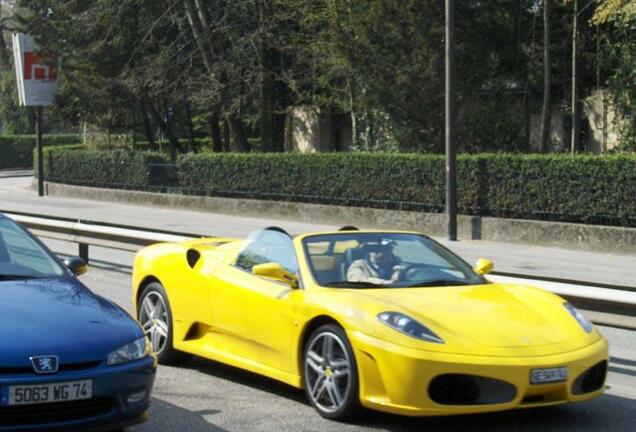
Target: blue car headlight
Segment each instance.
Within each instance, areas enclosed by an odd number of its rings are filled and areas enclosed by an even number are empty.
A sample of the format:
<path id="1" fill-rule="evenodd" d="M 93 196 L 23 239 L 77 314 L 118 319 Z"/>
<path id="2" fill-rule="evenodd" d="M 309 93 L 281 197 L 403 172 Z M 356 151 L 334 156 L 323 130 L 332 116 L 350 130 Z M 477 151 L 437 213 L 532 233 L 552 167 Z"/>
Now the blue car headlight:
<path id="1" fill-rule="evenodd" d="M 569 303 L 567 302 L 563 304 L 567 311 L 571 314 L 584 330 L 585 332 L 590 333 L 593 329 L 593 324 L 588 320 L 584 316 L 581 312 Z"/>
<path id="2" fill-rule="evenodd" d="M 146 336 L 144 336 L 111 352 L 108 356 L 107 361 L 107 365 L 115 365 L 143 358 L 151 353 L 151 347 Z"/>
<path id="3" fill-rule="evenodd" d="M 377 316 L 378 320 L 384 324 L 400 332 L 412 337 L 425 341 L 434 343 L 443 344 L 443 340 L 431 330 L 422 324 L 406 315 L 398 312 L 384 312 Z"/>

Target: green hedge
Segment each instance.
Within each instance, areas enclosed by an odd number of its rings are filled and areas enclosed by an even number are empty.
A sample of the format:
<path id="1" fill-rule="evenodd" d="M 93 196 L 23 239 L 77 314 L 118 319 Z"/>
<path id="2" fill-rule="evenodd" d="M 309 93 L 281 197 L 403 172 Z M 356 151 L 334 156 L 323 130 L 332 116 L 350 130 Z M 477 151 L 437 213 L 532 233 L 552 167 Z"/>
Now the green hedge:
<path id="1" fill-rule="evenodd" d="M 292 198 L 296 200 L 315 202 L 330 202 L 347 205 L 362 203 L 383 207 L 405 205 L 404 201 L 415 202 L 421 205 L 435 207 L 444 196 L 443 160 L 437 156 L 423 156 L 413 157 L 409 155 L 358 153 L 328 153 L 309 155 L 290 153 L 256 154 L 198 154 L 181 156 L 178 161 L 180 186 L 185 190 L 204 195 L 243 195 L 256 198 Z M 428 193 L 422 194 L 425 187 Z"/>
<path id="2" fill-rule="evenodd" d="M 33 135 L 0 135 L 0 169 L 7 168 L 31 168 L 33 165 L 33 151 L 36 145 L 36 137 Z M 43 140 L 44 146 L 56 146 L 68 144 L 76 144 L 81 142 L 81 136 L 77 134 L 54 134 L 50 135 L 44 135 Z"/>
<path id="3" fill-rule="evenodd" d="M 167 186 L 176 184 L 176 171 L 166 155 L 154 152 L 133 152 L 125 150 L 82 150 L 72 146 L 67 146 L 57 149 L 47 149 L 44 154 L 44 178 L 48 181 L 71 184 L 99 187 L 146 190 L 161 189 Z"/>
<path id="4" fill-rule="evenodd" d="M 49 149 L 45 164 L 47 179 L 65 183 L 149 190 L 177 190 L 185 194 L 266 199 L 438 212 L 443 211 L 445 198 L 444 157 L 437 155 L 369 153 L 331 153 L 304 155 L 295 153 L 263 154 L 217 154 L 205 153 L 182 155 L 174 166 L 168 163 L 167 156 L 155 153 L 139 153 L 57 149 Z M 458 158 L 458 203 L 461 214 L 535 219 L 631 226 L 636 226 L 636 156 L 586 156 L 482 154 L 478 155 L 463 155 Z"/>
<path id="5" fill-rule="evenodd" d="M 305 155 L 289 154 L 199 154 L 182 156 L 179 160 L 179 180 L 182 190 L 201 195 L 234 196 L 324 203 L 385 208 L 443 212 L 445 199 L 444 157 L 437 155 L 365 153 L 340 153 Z M 636 156 L 585 156 L 482 154 L 458 156 L 458 204 L 461 214 L 636 226 Z"/>

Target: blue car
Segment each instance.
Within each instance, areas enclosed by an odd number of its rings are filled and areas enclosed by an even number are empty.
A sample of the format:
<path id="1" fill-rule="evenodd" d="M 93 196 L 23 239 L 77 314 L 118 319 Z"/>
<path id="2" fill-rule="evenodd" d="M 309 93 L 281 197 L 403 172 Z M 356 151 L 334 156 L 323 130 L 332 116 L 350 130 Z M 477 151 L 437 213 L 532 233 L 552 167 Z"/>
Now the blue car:
<path id="1" fill-rule="evenodd" d="M 112 302 L 94 294 L 75 277 L 86 271 L 86 265 L 78 257 L 61 262 L 36 238 L 10 219 L 0 214 L 0 430 L 35 430 L 116 429 L 145 421 L 156 371 L 156 359 L 140 325 L 126 312 Z"/>

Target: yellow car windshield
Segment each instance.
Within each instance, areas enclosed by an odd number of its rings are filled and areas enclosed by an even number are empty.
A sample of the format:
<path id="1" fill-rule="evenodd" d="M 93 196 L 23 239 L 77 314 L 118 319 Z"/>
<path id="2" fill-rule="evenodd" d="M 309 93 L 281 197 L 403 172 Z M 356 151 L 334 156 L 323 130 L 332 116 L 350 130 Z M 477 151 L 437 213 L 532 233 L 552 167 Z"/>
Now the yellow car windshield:
<path id="1" fill-rule="evenodd" d="M 433 240 L 422 235 L 403 233 L 372 233 L 344 232 L 343 233 L 308 236 L 303 242 L 309 266 L 315 279 L 319 285 L 331 287 L 364 288 L 382 287 L 398 288 L 436 286 L 471 285 L 488 283 L 483 277 L 475 273 L 467 263 Z"/>

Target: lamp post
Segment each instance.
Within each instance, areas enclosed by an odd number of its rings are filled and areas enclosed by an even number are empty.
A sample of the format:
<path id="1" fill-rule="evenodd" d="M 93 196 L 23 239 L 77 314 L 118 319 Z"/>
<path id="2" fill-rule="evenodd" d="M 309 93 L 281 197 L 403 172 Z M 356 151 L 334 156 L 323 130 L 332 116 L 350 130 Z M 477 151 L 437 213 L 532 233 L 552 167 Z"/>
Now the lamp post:
<path id="1" fill-rule="evenodd" d="M 445 139 L 446 161 L 446 212 L 448 219 L 448 230 L 447 237 L 449 241 L 457 241 L 457 196 L 456 173 L 456 145 L 455 140 L 456 118 L 456 99 L 455 90 L 456 78 L 454 48 L 455 42 L 454 16 L 455 0 L 445 0 L 445 7 L 446 25 L 445 40 L 446 70 L 445 77 L 446 85 L 445 108 Z"/>

